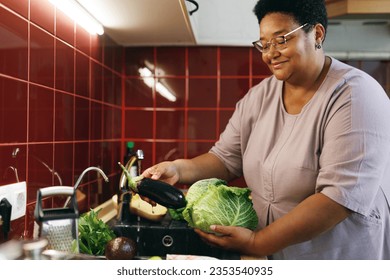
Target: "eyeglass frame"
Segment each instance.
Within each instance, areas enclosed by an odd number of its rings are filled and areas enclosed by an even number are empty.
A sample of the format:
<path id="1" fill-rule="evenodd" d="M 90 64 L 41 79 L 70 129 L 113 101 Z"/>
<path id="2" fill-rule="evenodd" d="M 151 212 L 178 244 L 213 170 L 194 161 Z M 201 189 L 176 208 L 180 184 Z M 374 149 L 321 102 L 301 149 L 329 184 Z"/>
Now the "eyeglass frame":
<path id="1" fill-rule="evenodd" d="M 306 23 L 302 25 L 287 33 L 283 35 L 274 37 L 272 38 L 267 42 L 264 44 L 269 47 L 263 49 L 258 43 L 262 44 L 261 43 L 261 39 L 258 40 L 253 42 L 252 43 L 257 50 L 262 53 L 268 53 L 269 49 L 270 51 L 271 44 L 275 49 L 279 50 L 281 48 L 278 46 L 283 46 L 291 39 L 287 39 L 287 35 L 288 36 L 297 31 L 309 25 L 309 23 Z M 272 43 L 272 40 L 274 40 L 277 38 L 283 38 L 283 42 L 281 43 Z"/>

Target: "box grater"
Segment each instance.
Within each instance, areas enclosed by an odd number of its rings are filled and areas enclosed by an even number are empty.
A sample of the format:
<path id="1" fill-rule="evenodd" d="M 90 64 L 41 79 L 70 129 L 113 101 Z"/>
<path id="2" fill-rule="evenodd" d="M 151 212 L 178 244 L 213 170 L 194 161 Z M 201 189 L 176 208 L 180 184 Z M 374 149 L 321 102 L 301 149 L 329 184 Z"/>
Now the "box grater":
<path id="1" fill-rule="evenodd" d="M 77 253 L 79 252 L 78 231 L 78 221 L 79 215 L 75 191 L 74 187 L 58 186 L 40 188 L 37 193 L 37 197 L 36 206 L 34 214 L 36 221 L 34 231 L 34 237 L 45 237 L 48 241 L 48 249 Z M 42 209 L 42 198 L 51 196 L 71 196 L 69 207 Z"/>

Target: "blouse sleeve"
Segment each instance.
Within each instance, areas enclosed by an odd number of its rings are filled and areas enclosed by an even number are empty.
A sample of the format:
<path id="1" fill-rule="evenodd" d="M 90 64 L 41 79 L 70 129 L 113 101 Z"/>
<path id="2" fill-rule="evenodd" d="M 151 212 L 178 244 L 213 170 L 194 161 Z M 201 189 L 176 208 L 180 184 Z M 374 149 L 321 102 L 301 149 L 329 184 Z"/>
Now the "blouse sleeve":
<path id="1" fill-rule="evenodd" d="M 240 118 L 242 107 L 242 100 L 236 104 L 236 108 L 225 129 L 220 135 L 219 139 L 211 149 L 210 152 L 217 156 L 224 164 L 228 171 L 238 177 L 242 175 L 242 167 L 241 144 L 241 122 Z"/>
<path id="2" fill-rule="evenodd" d="M 253 127 L 257 120 L 263 98 L 263 93 L 269 91 L 269 83 L 273 84 L 269 79 L 265 79 L 259 84 L 250 89 L 246 95 L 236 104 L 236 108 L 225 129 L 216 143 L 211 149 L 210 152 L 217 156 L 224 164 L 229 171 L 230 172 L 238 177 L 243 174 L 243 155 L 247 147 L 249 137 L 250 137 Z"/>
<path id="3" fill-rule="evenodd" d="M 346 78 L 343 85 L 338 87 L 334 94 L 334 102 L 331 106 L 323 134 L 323 146 L 319 162 L 320 168 L 316 186 L 317 190 L 353 211 L 366 215 L 369 211 L 382 183 L 384 172 L 388 171 L 390 155 L 390 128 L 388 124 L 390 117 L 390 109 L 389 99 L 379 84 L 369 76 L 361 74 L 361 76 Z"/>

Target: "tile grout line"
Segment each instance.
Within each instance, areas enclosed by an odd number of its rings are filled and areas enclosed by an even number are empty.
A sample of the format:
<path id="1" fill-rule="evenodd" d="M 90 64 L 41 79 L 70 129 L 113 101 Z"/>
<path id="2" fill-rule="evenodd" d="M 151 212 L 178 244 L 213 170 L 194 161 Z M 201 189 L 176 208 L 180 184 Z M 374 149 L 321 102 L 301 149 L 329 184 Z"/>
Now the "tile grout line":
<path id="1" fill-rule="evenodd" d="M 28 36 L 27 43 L 27 106 L 26 123 L 27 121 L 26 128 L 26 160 L 25 164 L 26 176 L 26 184 L 29 180 L 28 164 L 29 162 L 29 128 L 30 122 L 29 124 L 30 100 L 30 59 L 31 52 L 30 48 L 31 44 L 30 21 L 31 20 L 28 20 L 27 25 L 27 38 Z M 23 235 L 25 238 L 28 234 L 28 222 L 29 218 L 28 215 L 25 215 L 24 222 L 24 230 Z M 28 0 L 28 19 L 30 19 L 30 0 Z M 27 192 L 28 194 L 28 190 L 26 186 L 26 194 Z"/>

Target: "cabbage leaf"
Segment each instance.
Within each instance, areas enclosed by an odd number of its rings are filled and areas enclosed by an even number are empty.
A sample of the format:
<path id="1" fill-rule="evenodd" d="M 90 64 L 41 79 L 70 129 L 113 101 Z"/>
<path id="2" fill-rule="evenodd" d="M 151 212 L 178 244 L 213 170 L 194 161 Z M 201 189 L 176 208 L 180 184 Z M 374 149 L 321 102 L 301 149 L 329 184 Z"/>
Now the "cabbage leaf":
<path id="1" fill-rule="evenodd" d="M 191 186 L 188 191 L 186 196 L 187 204 L 184 209 L 180 209 L 183 219 L 187 221 L 189 226 L 200 229 L 207 232 L 211 232 L 210 225 L 228 225 L 245 227 L 254 230 L 258 224 L 258 218 L 253 206 L 250 196 L 251 191 L 247 188 L 228 186 L 225 181 L 216 178 L 212 178 L 198 181 Z"/>

